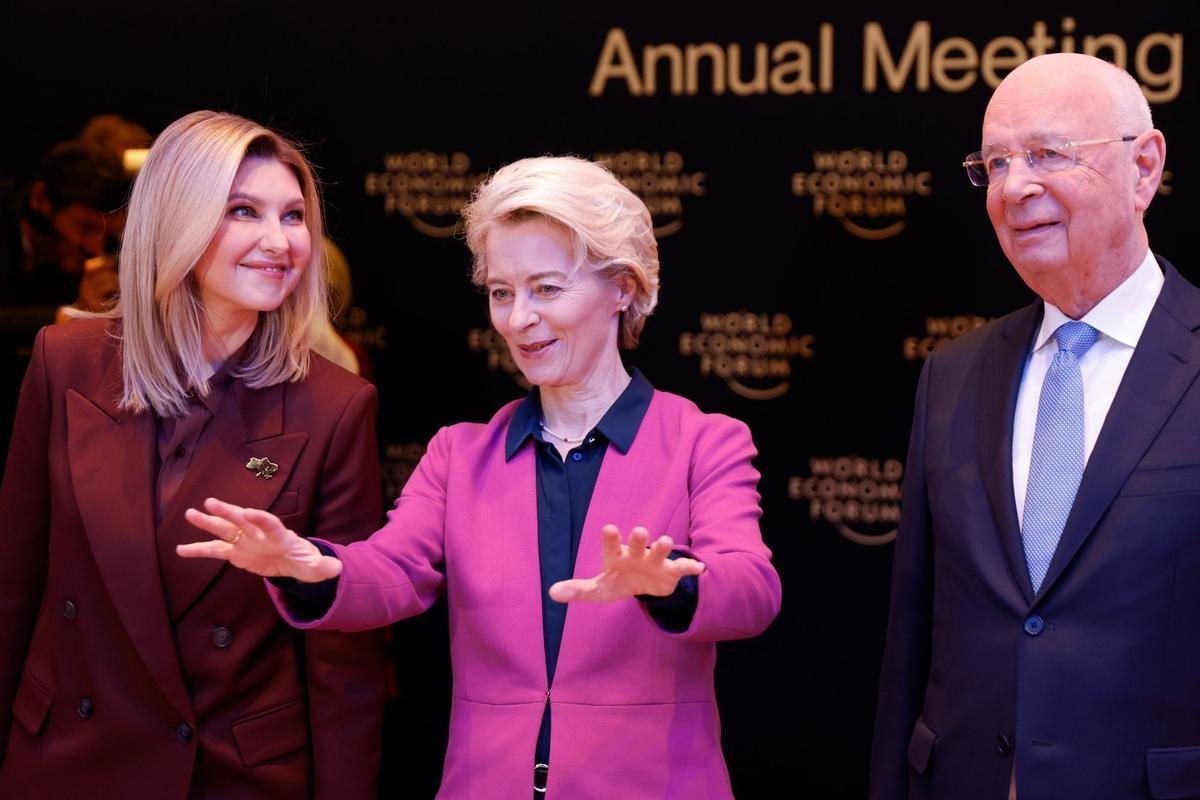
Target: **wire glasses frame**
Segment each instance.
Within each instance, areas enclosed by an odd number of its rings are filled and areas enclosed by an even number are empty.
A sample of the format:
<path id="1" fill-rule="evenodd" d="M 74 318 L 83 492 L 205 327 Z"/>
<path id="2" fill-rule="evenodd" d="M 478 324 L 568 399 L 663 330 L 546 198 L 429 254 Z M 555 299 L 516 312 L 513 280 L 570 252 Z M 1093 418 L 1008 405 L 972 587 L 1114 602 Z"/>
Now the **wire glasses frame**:
<path id="1" fill-rule="evenodd" d="M 1035 145 L 1013 151 L 1003 151 L 984 160 L 982 152 L 978 151 L 967 155 L 963 164 L 972 185 L 984 187 L 1001 182 L 1013 158 L 1022 156 L 1031 169 L 1044 173 L 1061 171 L 1074 166 L 1078 147 L 1121 142 L 1131 142 L 1138 138 L 1135 134 L 1120 137 L 1066 142 L 1058 145 Z"/>

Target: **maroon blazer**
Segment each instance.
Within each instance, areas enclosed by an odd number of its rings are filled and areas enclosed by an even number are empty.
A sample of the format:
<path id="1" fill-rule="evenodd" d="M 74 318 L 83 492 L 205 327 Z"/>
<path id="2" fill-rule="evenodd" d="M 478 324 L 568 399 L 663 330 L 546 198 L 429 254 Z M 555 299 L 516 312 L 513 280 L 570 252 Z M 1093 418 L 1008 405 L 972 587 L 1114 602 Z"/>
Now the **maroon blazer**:
<path id="1" fill-rule="evenodd" d="M 156 424 L 153 415 L 119 411 L 121 356 L 103 321 L 89 319 L 41 331 L 23 384 L 0 501 L 0 797 L 249 798 L 376 797 L 384 695 L 382 634 L 296 633 L 279 618 L 256 576 L 211 560 L 185 560 L 174 555 L 175 545 L 205 536 L 186 522 L 182 511 L 209 496 L 273 511 L 289 528 L 350 542 L 374 531 L 382 514 L 374 432 L 375 388 L 315 355 L 308 379 L 254 391 L 236 379 L 197 447 L 182 484 L 155 527 Z M 261 456 L 279 466 L 272 478 L 259 477 L 244 465 Z"/>

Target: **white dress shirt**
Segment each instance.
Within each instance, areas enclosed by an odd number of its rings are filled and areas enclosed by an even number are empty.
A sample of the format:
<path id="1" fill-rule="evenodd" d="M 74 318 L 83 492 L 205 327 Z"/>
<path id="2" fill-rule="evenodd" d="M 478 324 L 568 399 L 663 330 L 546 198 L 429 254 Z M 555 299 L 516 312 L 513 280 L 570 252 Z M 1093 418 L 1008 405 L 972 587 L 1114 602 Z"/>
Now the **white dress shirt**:
<path id="1" fill-rule="evenodd" d="M 1129 277 L 1086 314 L 1081 320 L 1099 331 L 1101 335 L 1079 362 L 1084 390 L 1084 461 L 1086 465 L 1138 341 L 1163 285 L 1164 276 L 1152 254 L 1148 251 L 1142 263 Z M 1023 525 L 1023 515 L 1038 407 L 1045 375 L 1058 348 L 1053 334 L 1059 326 L 1071 320 L 1055 306 L 1045 302 L 1043 321 L 1026 361 L 1015 412 L 1012 451 L 1013 485 L 1019 524 Z"/>

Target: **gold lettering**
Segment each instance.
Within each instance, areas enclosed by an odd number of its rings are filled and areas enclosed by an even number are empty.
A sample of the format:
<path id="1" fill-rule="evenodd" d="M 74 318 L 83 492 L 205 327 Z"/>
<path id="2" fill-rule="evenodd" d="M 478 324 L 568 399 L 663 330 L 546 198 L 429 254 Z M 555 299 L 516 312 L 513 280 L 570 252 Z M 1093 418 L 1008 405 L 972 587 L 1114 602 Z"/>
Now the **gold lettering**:
<path id="1" fill-rule="evenodd" d="M 1183 34 L 1168 34 L 1163 31 L 1147 35 L 1138 45 L 1135 52 L 1135 67 L 1138 78 L 1142 81 L 1142 90 L 1150 102 L 1157 103 L 1170 102 L 1179 96 L 1182 82 L 1183 48 Z M 1165 47 L 1170 57 L 1167 69 L 1162 72 L 1152 72 L 1149 61 L 1150 52 L 1154 47 Z"/>
<path id="2" fill-rule="evenodd" d="M 655 96 L 657 89 L 657 70 L 659 61 L 665 58 L 669 61 L 670 77 L 670 93 L 677 96 L 683 94 L 683 54 L 680 48 L 673 44 L 663 44 L 661 45 L 648 45 L 643 48 L 643 59 L 644 91 L 646 95 Z"/>
<path id="3" fill-rule="evenodd" d="M 609 80 L 624 80 L 631 96 L 640 96 L 645 93 L 627 37 L 622 28 L 612 28 L 608 32 L 589 87 L 589 94 L 594 97 L 602 95 Z"/>
<path id="4" fill-rule="evenodd" d="M 772 60 L 777 64 L 772 69 L 770 75 L 771 91 L 781 95 L 793 95 L 797 93 L 811 94 L 816 90 L 811 78 L 811 51 L 807 45 L 799 41 L 785 41 L 776 46 L 772 52 Z"/>
<path id="5" fill-rule="evenodd" d="M 754 73 L 752 79 L 748 82 L 742 81 L 741 52 L 740 45 L 735 43 L 728 46 L 728 81 L 730 90 L 734 95 L 747 96 L 754 94 L 766 94 L 768 81 L 768 46 L 764 43 L 760 43 L 755 46 L 755 58 Z"/>
<path id="6" fill-rule="evenodd" d="M 904 87 L 915 64 L 916 68 L 915 85 L 917 90 L 923 92 L 929 89 L 930 65 L 931 27 L 928 21 L 921 20 L 914 23 L 898 66 L 893 58 L 881 25 L 877 22 L 868 22 L 864 27 L 863 88 L 868 92 L 876 92 L 878 84 L 878 69 L 882 67 L 888 88 L 897 93 Z"/>
<path id="7" fill-rule="evenodd" d="M 828 23 L 822 23 L 819 27 L 819 57 L 820 61 L 819 72 L 819 87 L 821 92 L 827 94 L 833 90 L 833 25 Z"/>
<path id="8" fill-rule="evenodd" d="M 1030 58 L 1028 52 L 1020 39 L 1010 36 L 1000 36 L 988 42 L 982 50 L 981 59 L 981 73 L 985 84 L 991 88 L 996 88 L 1003 77 L 998 74 L 997 69 L 1009 71 Z M 1001 51 L 1006 51 L 1007 55 L 1001 55 Z"/>
<path id="9" fill-rule="evenodd" d="M 1064 53 L 1074 53 L 1074 37 L 1069 35 L 1064 35 L 1060 41 L 1060 51 Z M 1072 17 L 1064 17 L 1062 21 L 1062 27 L 1064 34 L 1069 34 L 1074 32 L 1075 28 L 1075 19 Z"/>
<path id="10" fill-rule="evenodd" d="M 1032 36 L 1026 42 L 1030 49 L 1030 55 L 1034 57 L 1046 54 L 1055 43 L 1055 39 L 1046 35 L 1046 22 L 1038 20 L 1034 23 Z"/>
<path id="11" fill-rule="evenodd" d="M 1121 69 L 1125 69 L 1127 65 L 1127 48 L 1124 39 L 1116 34 L 1110 33 L 1097 36 L 1086 36 L 1083 40 L 1083 52 L 1089 55 L 1100 57 L 1099 52 L 1103 49 L 1109 49 L 1111 56 L 1108 60 Z"/>
<path id="12" fill-rule="evenodd" d="M 937 45 L 932 54 L 932 74 L 934 82 L 943 90 L 949 92 L 963 92 L 972 86 L 977 78 L 978 54 L 973 44 L 967 39 L 960 37 L 949 37 Z M 952 71 L 962 71 L 961 75 L 954 77 L 948 74 Z"/>
<path id="13" fill-rule="evenodd" d="M 721 46 L 711 42 L 695 45 L 689 44 L 686 48 L 686 57 L 687 69 L 686 90 L 688 95 L 694 95 L 698 93 L 699 82 L 700 60 L 707 58 L 710 62 L 712 92 L 716 95 L 724 95 L 726 88 L 725 53 Z"/>

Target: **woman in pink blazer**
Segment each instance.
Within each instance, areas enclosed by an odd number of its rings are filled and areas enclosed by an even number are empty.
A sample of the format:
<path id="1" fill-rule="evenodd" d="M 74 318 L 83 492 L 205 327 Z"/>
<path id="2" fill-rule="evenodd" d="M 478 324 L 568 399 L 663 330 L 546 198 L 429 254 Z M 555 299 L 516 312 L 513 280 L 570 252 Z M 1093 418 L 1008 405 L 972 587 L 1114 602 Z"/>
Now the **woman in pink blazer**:
<path id="1" fill-rule="evenodd" d="M 730 798 L 713 684 L 716 641 L 758 635 L 778 613 L 782 588 L 760 535 L 755 451 L 747 426 L 728 417 L 706 414 L 680 396 L 654 390 L 641 374 L 626 372 L 618 345 L 632 347 L 657 300 L 658 260 L 650 215 L 642 202 L 600 165 L 574 158 L 536 158 L 506 166 L 480 187 L 464 214 L 476 281 L 488 290 L 491 319 L 534 389 L 525 399 L 507 404 L 486 424 L 463 423 L 439 430 L 382 529 L 365 542 L 344 546 L 297 536 L 271 514 L 211 500 L 187 518 L 218 538 L 178 548 L 181 555 L 219 558 L 273 579 L 268 588 L 280 612 L 295 627 L 354 631 L 383 626 L 426 610 L 444 590 L 448 595 L 454 684 L 449 741 L 439 798 Z"/>

